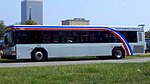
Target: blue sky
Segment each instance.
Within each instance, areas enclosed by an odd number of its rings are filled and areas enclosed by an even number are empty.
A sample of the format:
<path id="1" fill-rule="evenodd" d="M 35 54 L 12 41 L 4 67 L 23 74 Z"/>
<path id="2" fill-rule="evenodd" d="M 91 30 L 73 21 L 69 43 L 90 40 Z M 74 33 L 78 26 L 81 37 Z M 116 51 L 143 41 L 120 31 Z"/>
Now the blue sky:
<path id="1" fill-rule="evenodd" d="M 77 17 L 85 18 L 88 20 L 90 20 L 90 24 L 93 25 L 116 25 L 123 26 L 121 25 L 132 26 L 136 26 L 140 24 L 145 24 L 145 31 L 150 30 L 150 0 L 43 0 L 44 4 L 44 24 L 47 25 L 59 25 L 61 24 L 61 20 L 71 19 Z M 6 25 L 9 25 L 17 23 L 21 21 L 21 1 L 23 0 L 0 0 L 0 11 L 1 9 L 0 16 L 0 20 L 4 20 Z"/>

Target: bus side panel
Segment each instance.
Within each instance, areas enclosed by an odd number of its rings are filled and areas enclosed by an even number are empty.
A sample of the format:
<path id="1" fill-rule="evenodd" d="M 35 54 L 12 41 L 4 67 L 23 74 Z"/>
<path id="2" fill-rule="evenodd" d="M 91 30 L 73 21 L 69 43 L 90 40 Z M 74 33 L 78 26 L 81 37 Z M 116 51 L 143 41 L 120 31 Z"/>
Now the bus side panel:
<path id="1" fill-rule="evenodd" d="M 31 48 L 31 45 L 27 44 L 16 44 L 17 55 L 17 59 L 31 59 L 31 52 L 33 48 Z"/>
<path id="2" fill-rule="evenodd" d="M 145 44 L 143 43 L 144 44 L 140 43 L 130 43 L 132 49 L 133 55 L 144 55 L 145 53 Z"/>
<path id="3" fill-rule="evenodd" d="M 72 45 L 74 49 L 74 55 L 79 56 L 101 56 L 106 55 L 104 56 L 108 55 L 111 55 L 111 50 L 113 50 L 109 47 L 111 46 L 104 45 L 100 43 L 88 43 L 86 44 L 74 44 Z"/>
<path id="4" fill-rule="evenodd" d="M 42 46 L 45 47 L 48 52 L 48 56 L 51 57 L 65 57 L 69 56 L 67 57 L 72 56 L 105 56 L 112 55 L 113 44 L 107 44 L 95 43 L 97 44 L 93 43 L 95 44 L 88 43 L 90 44 L 86 43 L 84 44 L 52 44 Z"/>
<path id="5" fill-rule="evenodd" d="M 112 46 L 107 43 L 107 44 L 102 43 L 104 44 L 98 43 L 96 44 L 91 44 L 89 47 L 89 51 L 88 55 L 91 56 L 111 56 L 112 54 Z"/>
<path id="6" fill-rule="evenodd" d="M 115 45 L 111 43 L 93 43 L 95 44 L 89 43 L 84 43 L 86 44 L 79 43 L 81 44 L 29 44 L 31 45 L 27 44 L 19 44 L 21 45 L 17 44 L 16 46 L 17 54 L 17 59 L 31 59 L 31 54 L 32 50 L 36 47 L 40 47 L 39 46 L 43 48 L 48 52 L 48 56 L 49 58 L 52 57 L 63 57 L 78 56 L 111 56 L 112 54 L 112 49 L 116 46 L 122 46 L 122 44 L 120 43 L 116 43 Z"/>
<path id="7" fill-rule="evenodd" d="M 75 56 L 86 56 L 87 54 L 88 47 L 87 46 L 89 45 L 82 44 L 84 45 L 74 44 L 48 44 L 50 45 L 45 45 L 47 48 L 49 58 L 50 57 L 60 57 Z"/>

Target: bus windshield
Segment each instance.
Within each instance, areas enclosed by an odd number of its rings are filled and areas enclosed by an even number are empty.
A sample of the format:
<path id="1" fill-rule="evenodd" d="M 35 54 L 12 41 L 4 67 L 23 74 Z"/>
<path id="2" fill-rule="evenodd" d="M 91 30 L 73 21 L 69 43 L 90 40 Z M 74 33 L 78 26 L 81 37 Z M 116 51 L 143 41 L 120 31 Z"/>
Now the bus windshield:
<path id="1" fill-rule="evenodd" d="M 4 36 L 4 40 L 5 46 L 13 46 L 14 45 L 13 36 L 13 32 L 5 32 Z"/>

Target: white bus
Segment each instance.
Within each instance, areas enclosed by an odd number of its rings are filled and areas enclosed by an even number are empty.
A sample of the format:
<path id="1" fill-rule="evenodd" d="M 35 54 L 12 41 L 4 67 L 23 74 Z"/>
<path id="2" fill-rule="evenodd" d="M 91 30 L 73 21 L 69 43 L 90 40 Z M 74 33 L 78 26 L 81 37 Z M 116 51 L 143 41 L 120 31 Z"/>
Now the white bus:
<path id="1" fill-rule="evenodd" d="M 144 29 L 140 27 L 115 27 L 95 26 L 54 26 L 26 25 L 17 25 L 13 26 L 10 26 L 8 31 L 4 33 L 4 42 L 5 46 L 4 50 L 4 54 L 1 58 L 12 59 L 32 59 L 36 61 L 43 61 L 48 60 L 48 58 L 62 57 L 89 56 L 98 56 L 96 57 L 103 56 L 112 56 L 117 59 L 120 59 L 126 57 L 124 56 L 129 56 L 134 55 L 143 54 L 145 50 L 145 38 Z"/>

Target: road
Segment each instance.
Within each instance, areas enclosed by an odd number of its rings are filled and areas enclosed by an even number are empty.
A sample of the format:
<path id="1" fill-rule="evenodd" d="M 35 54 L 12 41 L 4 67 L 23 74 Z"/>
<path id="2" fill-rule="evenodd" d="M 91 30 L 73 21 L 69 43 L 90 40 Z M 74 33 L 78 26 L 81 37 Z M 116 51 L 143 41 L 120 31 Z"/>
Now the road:
<path id="1" fill-rule="evenodd" d="M 69 65 L 73 64 L 71 65 L 78 64 L 86 64 L 101 63 L 139 63 L 146 62 L 150 62 L 150 57 L 146 57 L 148 58 L 143 58 L 129 59 L 124 59 L 116 60 L 112 59 L 104 60 L 87 60 L 73 61 L 55 61 L 41 62 L 14 62 L 10 63 L 12 62 L 5 63 L 7 62 L 3 63 L 0 63 L 0 68 L 10 67 L 14 68 L 12 67 L 26 67 L 41 66 L 50 66 L 65 65 Z"/>

